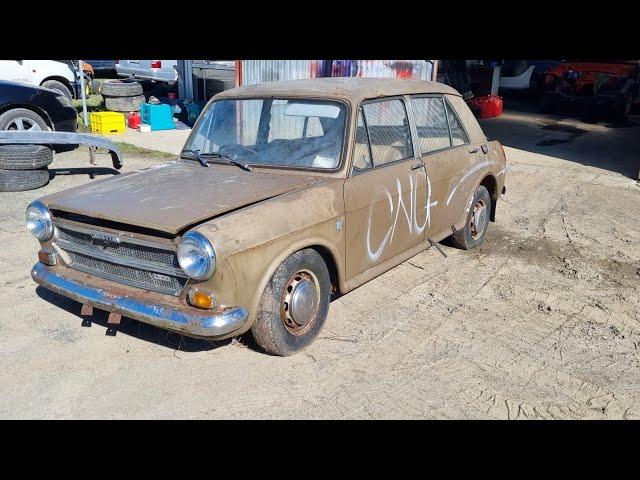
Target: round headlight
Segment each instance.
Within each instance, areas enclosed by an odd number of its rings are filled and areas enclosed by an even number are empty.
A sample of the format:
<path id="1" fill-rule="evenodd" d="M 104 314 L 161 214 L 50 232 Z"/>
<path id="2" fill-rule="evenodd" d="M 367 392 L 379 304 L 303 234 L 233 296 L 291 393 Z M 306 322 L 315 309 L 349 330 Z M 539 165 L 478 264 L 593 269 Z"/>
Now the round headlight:
<path id="1" fill-rule="evenodd" d="M 177 254 L 179 265 L 188 276 L 194 279 L 201 280 L 206 279 L 212 276 L 215 270 L 216 264 L 216 257 L 214 248 L 204 235 L 194 231 L 190 231 L 183 236 L 177 248 Z"/>
<path id="2" fill-rule="evenodd" d="M 41 241 L 48 241 L 53 235 L 54 229 L 50 212 L 48 208 L 40 201 L 36 200 L 27 207 L 26 214 L 26 222 L 27 228 L 34 237 Z"/>

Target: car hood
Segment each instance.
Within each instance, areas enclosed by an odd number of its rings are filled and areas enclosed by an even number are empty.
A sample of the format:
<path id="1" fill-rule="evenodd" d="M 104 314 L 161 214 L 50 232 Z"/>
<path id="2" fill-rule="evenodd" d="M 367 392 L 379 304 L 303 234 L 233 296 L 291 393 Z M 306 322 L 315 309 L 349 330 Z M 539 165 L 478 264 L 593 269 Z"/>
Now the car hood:
<path id="1" fill-rule="evenodd" d="M 235 166 L 212 164 L 207 169 L 195 161 L 179 161 L 121 175 L 49 195 L 41 199 L 51 209 L 158 230 L 172 234 L 176 234 L 187 227 L 244 206 L 264 200 L 322 181 L 323 177 L 297 174 L 289 172 L 265 172 L 257 168 L 250 172 L 244 171 Z"/>

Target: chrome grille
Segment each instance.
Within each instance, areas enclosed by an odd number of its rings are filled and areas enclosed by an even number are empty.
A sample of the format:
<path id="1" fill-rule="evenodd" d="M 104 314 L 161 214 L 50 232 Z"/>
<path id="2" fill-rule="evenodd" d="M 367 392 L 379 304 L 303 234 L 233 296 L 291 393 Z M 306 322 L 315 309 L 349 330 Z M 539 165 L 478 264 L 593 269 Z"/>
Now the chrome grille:
<path id="1" fill-rule="evenodd" d="M 121 283 L 145 289 L 178 296 L 188 279 L 180 268 L 175 251 L 161 246 L 155 246 L 149 242 L 113 234 L 109 234 L 88 228 L 56 224 L 57 232 L 55 243 L 69 255 L 71 268 Z"/>

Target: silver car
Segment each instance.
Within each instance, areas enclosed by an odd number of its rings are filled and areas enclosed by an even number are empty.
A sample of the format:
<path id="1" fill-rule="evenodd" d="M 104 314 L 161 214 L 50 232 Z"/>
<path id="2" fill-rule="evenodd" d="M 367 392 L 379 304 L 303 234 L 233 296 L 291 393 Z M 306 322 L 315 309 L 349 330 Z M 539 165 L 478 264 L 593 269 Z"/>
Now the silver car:
<path id="1" fill-rule="evenodd" d="M 149 80 L 172 83 L 178 80 L 177 65 L 177 60 L 116 60 L 115 69 L 119 76 L 128 77 L 133 77 L 138 79 Z"/>

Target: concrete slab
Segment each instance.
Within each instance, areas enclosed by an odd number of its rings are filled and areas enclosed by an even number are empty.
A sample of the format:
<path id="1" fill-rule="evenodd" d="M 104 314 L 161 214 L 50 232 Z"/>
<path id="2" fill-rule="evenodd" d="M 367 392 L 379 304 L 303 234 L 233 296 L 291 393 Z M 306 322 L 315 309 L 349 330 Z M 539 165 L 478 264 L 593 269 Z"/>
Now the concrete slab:
<path id="1" fill-rule="evenodd" d="M 182 126 L 174 130 L 162 130 L 143 133 L 127 127 L 123 134 L 118 134 L 110 135 L 109 138 L 115 141 L 129 143 L 137 146 L 143 148 L 177 154 L 181 151 L 187 138 L 191 131 L 190 127 Z"/>

